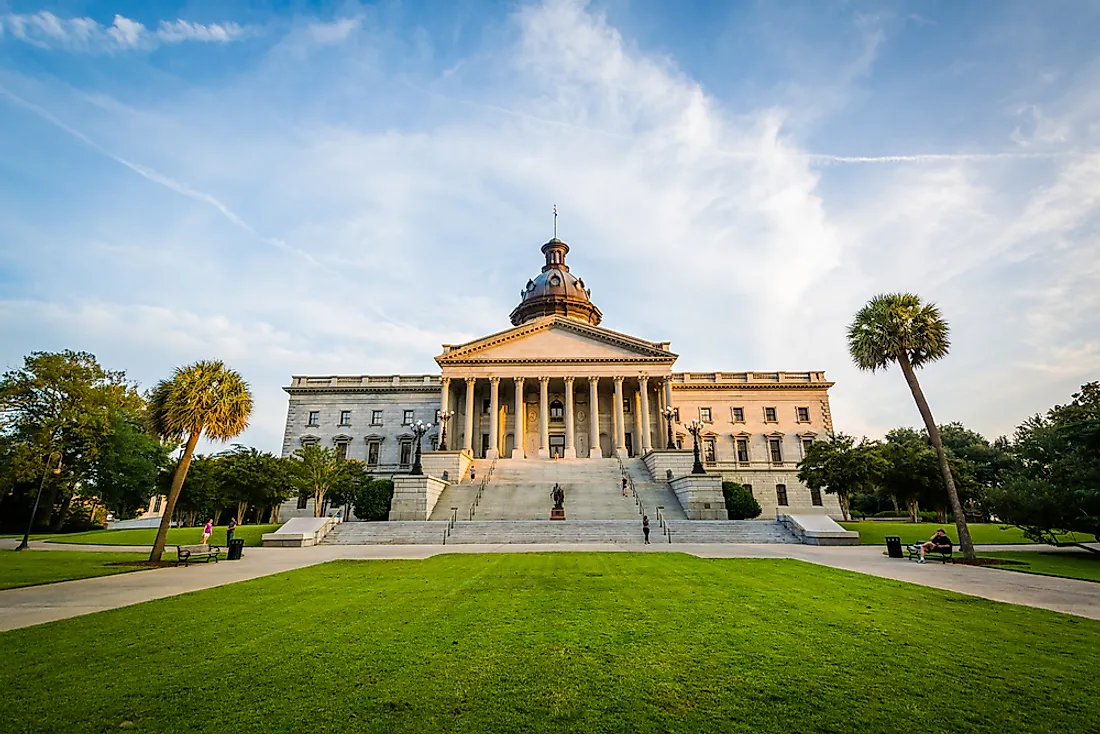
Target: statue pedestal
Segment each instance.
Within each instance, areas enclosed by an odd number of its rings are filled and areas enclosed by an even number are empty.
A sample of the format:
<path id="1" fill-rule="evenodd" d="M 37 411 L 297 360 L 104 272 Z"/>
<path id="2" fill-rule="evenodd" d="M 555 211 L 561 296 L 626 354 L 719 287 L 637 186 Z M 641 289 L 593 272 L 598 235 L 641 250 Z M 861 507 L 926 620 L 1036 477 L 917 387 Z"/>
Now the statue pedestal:
<path id="1" fill-rule="evenodd" d="M 551 509 L 550 520 L 565 520 L 565 513 L 564 509 Z"/>

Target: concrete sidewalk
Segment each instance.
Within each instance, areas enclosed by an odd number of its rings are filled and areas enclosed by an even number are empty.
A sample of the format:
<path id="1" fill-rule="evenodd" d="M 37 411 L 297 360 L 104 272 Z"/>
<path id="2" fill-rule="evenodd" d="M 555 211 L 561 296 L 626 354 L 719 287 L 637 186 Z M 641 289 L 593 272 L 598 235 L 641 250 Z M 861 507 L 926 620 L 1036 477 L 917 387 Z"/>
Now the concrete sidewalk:
<path id="1" fill-rule="evenodd" d="M 824 547 L 781 544 L 654 544 L 646 546 L 641 544 L 410 545 L 319 546 L 308 548 L 247 548 L 241 561 L 167 568 L 0 591 L 0 631 L 14 629 L 219 586 L 319 564 L 336 559 L 421 559 L 448 553 L 586 552 L 680 552 L 706 558 L 790 558 L 826 566 L 1010 603 L 1026 605 L 1100 620 L 1100 583 L 1050 577 L 994 569 L 935 563 L 920 564 L 886 557 L 878 546 Z M 131 547 L 52 546 L 53 550 L 107 549 L 115 551 Z"/>

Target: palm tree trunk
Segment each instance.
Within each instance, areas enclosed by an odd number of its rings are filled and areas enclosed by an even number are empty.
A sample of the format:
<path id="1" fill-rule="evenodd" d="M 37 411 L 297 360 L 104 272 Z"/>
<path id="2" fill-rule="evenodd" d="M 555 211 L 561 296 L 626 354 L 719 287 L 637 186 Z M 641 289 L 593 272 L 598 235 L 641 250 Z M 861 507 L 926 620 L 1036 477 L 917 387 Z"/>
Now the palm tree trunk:
<path id="1" fill-rule="evenodd" d="M 939 431 L 922 391 L 907 353 L 903 351 L 897 354 L 898 361 L 921 415 L 930 439 L 936 452 L 952 509 L 959 538 L 960 549 L 965 560 L 974 560 L 976 555 L 963 511 Z"/>
<path id="2" fill-rule="evenodd" d="M 159 562 L 163 553 L 175 506 L 191 462 L 194 450 L 201 434 L 201 429 L 192 432 L 188 439 L 184 453 L 179 462 L 173 475 L 173 481 L 165 505 L 161 521 L 150 556 L 150 561 Z"/>

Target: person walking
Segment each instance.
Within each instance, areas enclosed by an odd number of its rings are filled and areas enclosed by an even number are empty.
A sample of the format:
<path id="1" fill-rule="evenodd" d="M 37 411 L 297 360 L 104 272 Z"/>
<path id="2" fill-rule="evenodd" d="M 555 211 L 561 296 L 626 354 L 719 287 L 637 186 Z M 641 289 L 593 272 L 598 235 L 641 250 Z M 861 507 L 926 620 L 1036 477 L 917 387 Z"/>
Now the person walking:
<path id="1" fill-rule="evenodd" d="M 622 493 L 624 497 L 628 497 L 628 478 L 624 475 L 622 479 Z"/>
<path id="2" fill-rule="evenodd" d="M 210 518 L 204 526 L 201 544 L 207 544 L 212 533 L 213 523 L 213 518 Z"/>
<path id="3" fill-rule="evenodd" d="M 643 515 L 642 525 L 643 529 L 644 539 L 644 544 L 650 544 L 649 536 L 650 534 L 650 528 L 649 519 L 647 515 Z"/>
<path id="4" fill-rule="evenodd" d="M 474 481 L 476 476 L 475 467 L 471 464 L 469 471 L 470 481 L 472 482 Z"/>
<path id="5" fill-rule="evenodd" d="M 228 547 L 232 542 L 237 524 L 236 518 L 232 517 L 227 527 L 226 536 L 226 546 Z"/>

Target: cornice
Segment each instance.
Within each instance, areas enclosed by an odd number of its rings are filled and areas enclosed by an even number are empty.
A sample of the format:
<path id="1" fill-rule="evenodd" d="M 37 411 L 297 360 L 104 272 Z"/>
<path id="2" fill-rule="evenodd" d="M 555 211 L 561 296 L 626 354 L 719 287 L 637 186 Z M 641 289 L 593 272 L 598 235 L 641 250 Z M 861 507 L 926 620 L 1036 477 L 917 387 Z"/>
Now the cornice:
<path id="1" fill-rule="evenodd" d="M 286 386 L 281 388 L 290 395 L 301 394 L 312 394 L 328 392 L 356 393 L 439 393 L 443 390 L 441 384 L 430 384 L 432 385 L 398 386 L 325 385 L 309 386 Z"/>
<path id="2" fill-rule="evenodd" d="M 683 390 L 730 390 L 734 389 L 741 390 L 747 389 L 752 390 L 768 389 L 773 390 L 781 390 L 792 389 L 805 390 L 828 389 L 835 385 L 835 382 L 795 383 L 780 383 L 770 382 L 766 383 L 730 382 L 728 383 L 672 383 L 672 391 Z"/>

